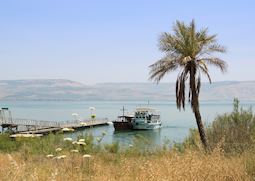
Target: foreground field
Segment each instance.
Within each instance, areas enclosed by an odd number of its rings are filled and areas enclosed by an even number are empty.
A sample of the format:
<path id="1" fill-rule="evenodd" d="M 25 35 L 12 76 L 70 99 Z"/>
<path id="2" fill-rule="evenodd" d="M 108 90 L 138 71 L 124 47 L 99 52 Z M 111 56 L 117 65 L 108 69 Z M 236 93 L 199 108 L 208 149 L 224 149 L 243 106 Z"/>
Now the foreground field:
<path id="1" fill-rule="evenodd" d="M 138 136 L 133 140 L 133 144 L 122 148 L 118 142 L 110 144 L 102 144 L 102 140 L 106 134 L 104 131 L 101 136 L 95 138 L 92 134 L 81 135 L 76 138 L 72 138 L 65 134 L 59 133 L 50 135 L 40 138 L 18 138 L 14 140 L 9 137 L 9 134 L 0 134 L 0 180 L 7 181 L 21 181 L 25 180 L 30 181 L 39 181 L 49 180 L 54 181 L 77 180 L 120 181 L 153 180 L 158 181 L 185 180 L 189 181 L 194 180 L 236 181 L 255 180 L 255 116 L 251 109 L 245 110 L 239 107 L 239 103 L 237 99 L 234 102 L 233 112 L 218 116 L 212 124 L 208 126 L 206 130 L 210 145 L 210 152 L 204 153 L 197 130 L 193 129 L 183 143 L 165 144 L 160 146 L 150 145 L 150 141 L 145 138 Z"/>
<path id="2" fill-rule="evenodd" d="M 54 158 L 46 158 L 46 156 L 36 156 L 24 157 L 21 153 L 5 154 L 0 154 L 0 176 L 1 180 L 51 180 L 101 180 L 99 181 L 108 180 L 180 180 L 247 180 L 254 180 L 247 173 L 244 162 L 245 157 L 225 157 L 220 150 L 217 150 L 212 153 L 206 155 L 198 151 L 187 151 L 181 154 L 174 151 L 161 152 L 160 154 L 136 155 L 128 154 L 103 153 L 84 156 L 79 153 L 65 154 L 67 158 L 52 159 Z"/>

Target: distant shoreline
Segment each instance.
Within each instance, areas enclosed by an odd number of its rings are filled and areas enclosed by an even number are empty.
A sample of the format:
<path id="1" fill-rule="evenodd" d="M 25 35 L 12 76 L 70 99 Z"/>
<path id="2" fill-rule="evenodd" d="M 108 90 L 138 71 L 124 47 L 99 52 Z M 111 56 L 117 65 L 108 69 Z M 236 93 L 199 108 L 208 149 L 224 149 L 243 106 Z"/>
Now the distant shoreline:
<path id="1" fill-rule="evenodd" d="M 20 80 L 0 81 L 0 101 L 147 101 L 175 101 L 175 83 L 164 83 L 156 84 L 152 82 L 150 83 L 102 83 L 91 86 L 85 85 L 81 83 L 69 80 L 59 79 L 41 79 L 39 80 Z M 221 82 L 213 82 L 212 84 L 206 83 L 202 83 L 200 97 L 200 101 L 227 101 L 232 102 L 235 97 L 242 101 L 255 101 L 255 81 L 223 81 Z"/>
<path id="2" fill-rule="evenodd" d="M 144 105 L 147 104 L 147 101 L 143 100 L 0 100 L 0 103 L 7 102 L 119 102 L 129 102 L 133 103 L 134 102 L 143 103 Z M 233 100 L 201 100 L 200 103 L 201 105 L 206 104 L 232 104 L 233 102 Z M 161 103 L 168 104 L 176 104 L 175 100 L 151 100 L 150 103 L 153 104 Z M 255 100 L 241 100 L 242 105 L 243 104 L 250 103 L 255 103 Z M 189 103 L 190 102 L 185 103 L 188 105 Z"/>

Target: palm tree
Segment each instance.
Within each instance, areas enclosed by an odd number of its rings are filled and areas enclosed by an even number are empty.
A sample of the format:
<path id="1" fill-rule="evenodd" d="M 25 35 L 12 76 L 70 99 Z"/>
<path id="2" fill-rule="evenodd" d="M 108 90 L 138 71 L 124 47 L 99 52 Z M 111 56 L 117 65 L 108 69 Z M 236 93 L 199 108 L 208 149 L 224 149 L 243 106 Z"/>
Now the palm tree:
<path id="1" fill-rule="evenodd" d="M 185 84 L 188 79 L 189 83 L 188 91 L 189 89 L 188 99 L 191 104 L 191 107 L 195 116 L 201 140 L 201 141 L 206 151 L 209 149 L 208 141 L 205 132 L 199 108 L 199 97 L 201 82 L 201 74 L 204 74 L 208 79 L 211 84 L 211 79 L 208 70 L 208 65 L 212 65 L 217 67 L 223 72 L 225 72 L 227 67 L 226 63 L 222 60 L 212 55 L 214 53 L 225 53 L 225 48 L 217 43 L 216 35 L 209 35 L 207 27 L 198 31 L 197 32 L 194 19 L 188 26 L 184 22 L 176 21 L 173 27 L 173 34 L 167 33 L 166 32 L 162 34 L 159 40 L 159 46 L 161 51 L 165 53 L 164 57 L 148 67 L 150 67 L 150 79 L 156 81 L 158 84 L 160 81 L 167 73 L 180 69 L 177 79 L 176 84 L 176 102 L 178 110 L 185 109 Z"/>

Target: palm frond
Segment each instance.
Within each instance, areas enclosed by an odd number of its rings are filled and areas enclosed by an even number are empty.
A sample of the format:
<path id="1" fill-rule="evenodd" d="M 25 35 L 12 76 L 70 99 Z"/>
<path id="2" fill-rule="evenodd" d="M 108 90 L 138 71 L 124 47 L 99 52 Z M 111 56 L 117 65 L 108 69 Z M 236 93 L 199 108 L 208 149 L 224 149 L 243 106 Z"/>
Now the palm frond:
<path id="1" fill-rule="evenodd" d="M 162 33 L 159 39 L 159 48 L 161 51 L 169 53 L 170 52 L 175 51 L 175 48 L 174 48 L 176 44 L 176 41 L 174 37 L 168 33 L 164 32 L 165 33 Z"/>
<path id="2" fill-rule="evenodd" d="M 171 57 L 165 57 L 155 63 L 149 66 L 150 70 L 150 75 L 149 79 L 152 80 L 153 80 L 158 83 L 164 76 L 167 72 L 173 71 L 177 69 L 178 67 L 178 60 L 176 59 L 171 59 Z"/>
<path id="3" fill-rule="evenodd" d="M 227 68 L 227 66 L 226 62 L 218 58 L 214 57 L 209 57 L 207 58 L 203 58 L 198 60 L 198 62 L 200 61 L 204 61 L 206 63 L 214 66 L 220 68 L 220 69 L 223 73 L 226 72 Z"/>
<path id="4" fill-rule="evenodd" d="M 177 107 L 179 110 L 184 109 L 185 109 L 185 84 L 187 77 L 188 73 L 188 69 L 186 67 L 178 77 L 176 83 L 176 103 Z"/>
<path id="5" fill-rule="evenodd" d="M 211 44 L 208 48 L 208 51 L 212 52 L 216 52 L 225 53 L 226 52 L 226 48 L 216 43 L 215 44 Z"/>
<path id="6" fill-rule="evenodd" d="M 205 66 L 201 65 L 199 65 L 199 69 L 202 73 L 206 75 L 208 79 L 210 84 L 212 83 L 211 78 L 210 76 L 207 68 L 205 64 Z"/>
<path id="7" fill-rule="evenodd" d="M 197 95 L 199 95 L 201 86 L 201 76 L 199 71 L 198 77 L 196 81 L 196 89 Z"/>
<path id="8" fill-rule="evenodd" d="M 184 56 L 191 56 L 192 54 L 191 48 L 192 46 L 190 27 L 187 26 L 183 23 L 185 22 L 176 21 L 176 23 L 174 27 L 173 28 L 174 32 L 174 36 L 178 44 L 175 47 L 177 51 L 178 49 L 178 53 L 182 54 Z"/>

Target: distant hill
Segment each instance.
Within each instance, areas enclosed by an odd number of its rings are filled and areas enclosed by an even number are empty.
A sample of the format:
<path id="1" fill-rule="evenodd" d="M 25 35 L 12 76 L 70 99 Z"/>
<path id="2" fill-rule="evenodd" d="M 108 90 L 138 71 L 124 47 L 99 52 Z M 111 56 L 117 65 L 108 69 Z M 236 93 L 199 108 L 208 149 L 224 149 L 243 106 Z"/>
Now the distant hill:
<path id="1" fill-rule="evenodd" d="M 80 100 L 82 101 L 87 100 L 142 100 L 175 100 L 175 83 L 162 83 L 158 84 L 150 83 L 102 83 L 91 86 L 85 85 L 81 83 L 69 80 L 59 79 L 43 79 L 41 80 L 0 80 L 0 100 L 58 100 L 56 101 L 67 100 L 73 101 Z M 203 83 L 201 90 L 200 100 L 208 101 L 227 100 L 233 100 L 234 97 L 238 97 L 240 100 L 255 101 L 255 81 L 227 81 L 225 82 Z"/>

